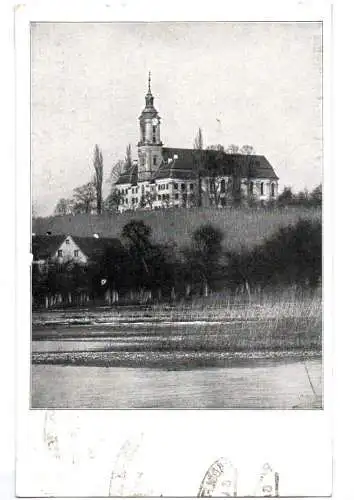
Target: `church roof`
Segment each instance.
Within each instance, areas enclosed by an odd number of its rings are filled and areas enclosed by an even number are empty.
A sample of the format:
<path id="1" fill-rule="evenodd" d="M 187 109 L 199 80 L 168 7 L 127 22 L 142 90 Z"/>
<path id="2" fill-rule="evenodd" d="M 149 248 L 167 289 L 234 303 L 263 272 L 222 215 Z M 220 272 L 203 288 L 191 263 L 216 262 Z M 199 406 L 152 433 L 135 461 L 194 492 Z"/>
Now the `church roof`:
<path id="1" fill-rule="evenodd" d="M 202 150 L 179 148 L 167 148 L 162 148 L 163 161 L 153 178 L 154 180 L 166 178 L 179 179 L 196 179 L 198 164 L 200 164 L 202 169 L 202 175 L 207 176 L 212 172 L 216 172 L 220 175 L 231 175 L 238 169 L 242 178 L 247 178 L 278 179 L 273 168 L 265 157 L 261 155 L 252 155 L 228 154 L 221 151 L 211 150 Z"/>
<path id="2" fill-rule="evenodd" d="M 137 185 L 138 177 L 138 164 L 133 164 L 128 170 L 119 175 L 118 179 L 115 183 L 115 185 L 128 184 Z"/>

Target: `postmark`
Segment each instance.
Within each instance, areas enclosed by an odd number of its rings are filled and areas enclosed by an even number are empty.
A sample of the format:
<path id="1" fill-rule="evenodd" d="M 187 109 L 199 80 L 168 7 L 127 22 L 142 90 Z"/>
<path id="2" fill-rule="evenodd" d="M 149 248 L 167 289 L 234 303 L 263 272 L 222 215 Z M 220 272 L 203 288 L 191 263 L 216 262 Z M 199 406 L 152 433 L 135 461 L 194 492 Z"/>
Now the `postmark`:
<path id="1" fill-rule="evenodd" d="M 144 433 L 140 433 L 137 437 L 132 437 L 126 440 L 118 452 L 111 475 L 110 479 L 108 496 L 128 496 L 141 494 L 138 487 L 138 483 L 142 481 L 143 471 L 137 471 L 133 463 L 140 449 L 144 435 Z"/>
<path id="2" fill-rule="evenodd" d="M 197 497 L 233 497 L 237 496 L 237 470 L 231 462 L 231 461 L 223 457 L 222 457 L 213 462 L 212 464 L 208 469 L 203 479 Z"/>
<path id="3" fill-rule="evenodd" d="M 279 473 L 274 471 L 271 465 L 267 461 L 263 466 L 261 471 L 255 493 L 256 496 L 267 497 L 279 497 Z"/>

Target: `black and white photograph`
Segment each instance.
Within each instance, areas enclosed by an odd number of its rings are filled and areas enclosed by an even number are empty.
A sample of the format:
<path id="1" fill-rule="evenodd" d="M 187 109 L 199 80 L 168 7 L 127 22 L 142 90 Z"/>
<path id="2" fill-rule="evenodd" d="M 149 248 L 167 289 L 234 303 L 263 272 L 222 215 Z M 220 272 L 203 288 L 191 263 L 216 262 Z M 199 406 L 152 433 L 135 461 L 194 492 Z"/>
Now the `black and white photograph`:
<path id="1" fill-rule="evenodd" d="M 32 22 L 30 28 L 32 265 L 31 270 L 31 408 L 38 409 L 193 409 L 323 410 L 322 229 L 323 137 L 323 43 L 322 22 L 165 22 Z"/>

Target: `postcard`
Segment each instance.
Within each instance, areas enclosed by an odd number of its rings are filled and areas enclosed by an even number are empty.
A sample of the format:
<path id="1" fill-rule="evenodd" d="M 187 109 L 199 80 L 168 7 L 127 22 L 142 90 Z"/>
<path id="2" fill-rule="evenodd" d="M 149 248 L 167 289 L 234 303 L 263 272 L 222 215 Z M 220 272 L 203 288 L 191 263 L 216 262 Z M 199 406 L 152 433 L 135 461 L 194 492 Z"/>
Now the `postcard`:
<path id="1" fill-rule="evenodd" d="M 329 8 L 300 4 L 293 7 L 263 3 L 257 14 L 248 6 L 206 6 L 203 14 L 195 7 L 167 6 L 155 1 L 144 4 L 73 4 L 67 7 L 55 2 L 20 5 L 15 9 L 16 58 L 18 246 L 17 267 L 17 495 L 26 497 L 185 496 L 271 496 L 292 497 L 331 496 L 332 484 L 331 402 L 330 386 L 332 331 L 330 303 L 331 257 L 326 251 L 330 202 L 328 185 L 330 22 Z"/>

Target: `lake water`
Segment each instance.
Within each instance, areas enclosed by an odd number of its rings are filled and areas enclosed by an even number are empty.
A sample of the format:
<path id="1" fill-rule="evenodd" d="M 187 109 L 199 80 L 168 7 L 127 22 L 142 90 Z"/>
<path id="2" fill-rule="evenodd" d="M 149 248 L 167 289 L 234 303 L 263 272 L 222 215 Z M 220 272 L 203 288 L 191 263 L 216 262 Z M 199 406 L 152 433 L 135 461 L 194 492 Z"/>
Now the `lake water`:
<path id="1" fill-rule="evenodd" d="M 177 371 L 143 368 L 45 365 L 32 365 L 32 407 L 39 408 L 202 408 L 290 409 L 295 407 L 302 408 L 321 408 L 322 378 L 322 364 L 320 359 L 306 361 L 306 367 L 303 361 L 264 361 L 258 360 L 248 366 L 225 368 L 208 368 Z M 315 398 L 308 379 L 306 368 L 310 376 L 314 389 L 319 397 Z"/>
<path id="2" fill-rule="evenodd" d="M 320 352 L 321 332 L 303 329 L 306 344 L 302 344 L 298 334 L 289 332 L 287 323 L 279 324 L 279 330 L 264 328 L 260 321 L 217 321 L 157 321 L 153 318 L 140 318 L 104 317 L 101 312 L 91 318 L 85 313 L 71 312 L 37 317 L 32 330 L 32 408 L 265 408 L 270 409 L 319 408 L 322 404 L 322 362 Z"/>

